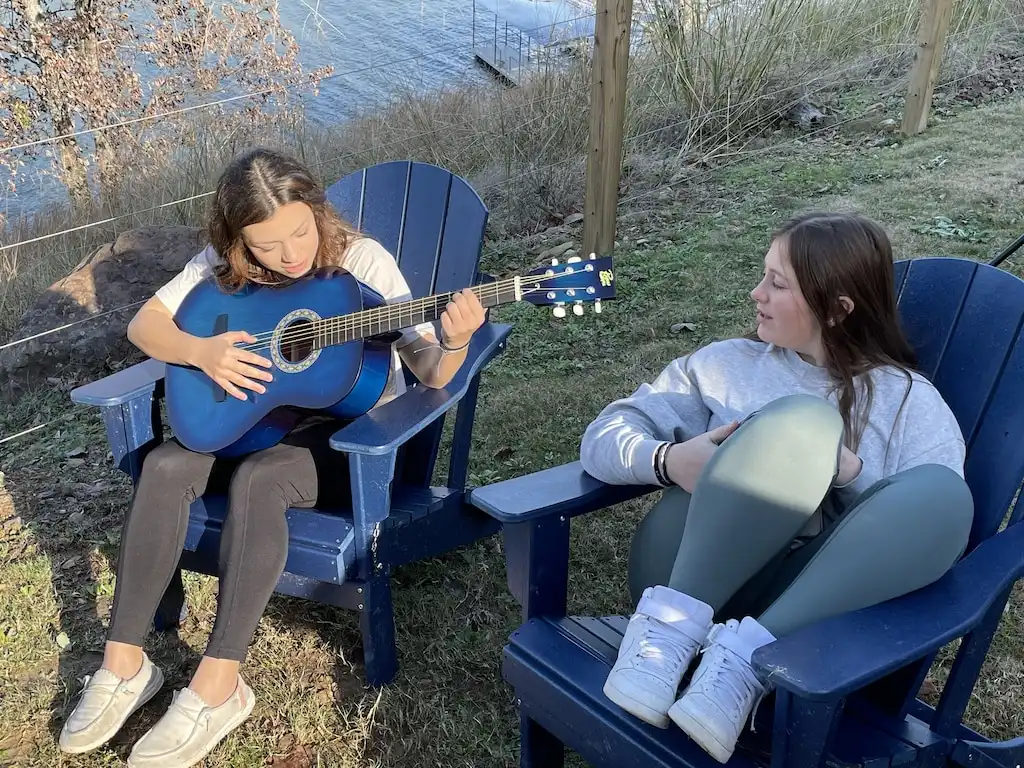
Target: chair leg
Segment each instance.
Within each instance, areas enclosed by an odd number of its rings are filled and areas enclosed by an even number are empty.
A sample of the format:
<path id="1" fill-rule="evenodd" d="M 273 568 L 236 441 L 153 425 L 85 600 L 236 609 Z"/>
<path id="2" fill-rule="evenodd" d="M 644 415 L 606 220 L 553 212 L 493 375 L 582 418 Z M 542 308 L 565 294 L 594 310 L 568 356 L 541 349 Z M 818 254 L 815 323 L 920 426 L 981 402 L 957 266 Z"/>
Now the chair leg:
<path id="1" fill-rule="evenodd" d="M 363 600 L 360 606 L 360 626 L 364 649 L 364 660 L 367 683 L 372 686 L 377 687 L 389 684 L 394 680 L 398 667 L 395 628 L 390 577 L 384 576 L 367 581 L 363 588 Z"/>
<path id="2" fill-rule="evenodd" d="M 564 745 L 552 734 L 526 715 L 521 713 L 520 717 L 521 723 L 520 768 L 561 768 L 564 764 L 565 752 Z"/>
<path id="3" fill-rule="evenodd" d="M 822 702 L 805 700 L 779 689 L 776 693 L 776 704 L 771 763 L 771 768 L 820 768 L 825 764 L 825 759 L 845 704 L 843 699 Z"/>
<path id="4" fill-rule="evenodd" d="M 185 606 L 185 595 L 180 566 L 175 572 L 159 604 L 155 614 L 153 623 L 155 631 L 162 632 L 173 631 L 178 629 L 183 621 L 187 612 Z"/>

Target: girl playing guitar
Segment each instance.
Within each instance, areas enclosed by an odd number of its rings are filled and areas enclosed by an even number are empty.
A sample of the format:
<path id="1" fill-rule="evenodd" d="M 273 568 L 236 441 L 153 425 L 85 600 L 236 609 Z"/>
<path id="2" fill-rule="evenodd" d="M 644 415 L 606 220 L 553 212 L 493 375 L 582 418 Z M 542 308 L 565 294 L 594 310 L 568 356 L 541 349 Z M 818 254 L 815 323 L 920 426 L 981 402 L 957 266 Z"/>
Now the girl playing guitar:
<path id="1" fill-rule="evenodd" d="M 134 747 L 127 764 L 136 767 L 186 768 L 197 763 L 251 714 L 255 697 L 238 672 L 254 632 L 284 567 L 289 542 L 285 511 L 290 507 L 348 505 L 348 479 L 337 477 L 344 464 L 327 443 L 339 424 L 312 415 L 280 443 L 235 462 L 216 461 L 212 455 L 190 451 L 174 440 L 162 443 L 147 456 L 122 535 L 114 600 L 102 666 L 90 679 L 59 737 L 65 752 L 85 753 L 111 740 L 129 716 L 162 689 L 163 675 L 142 650 L 144 637 L 177 566 L 186 533 L 190 503 L 218 484 L 227 485 L 229 506 L 221 538 L 218 608 L 211 638 L 189 686 L 175 693 L 170 709 Z M 261 394 L 272 377 L 270 360 L 236 346 L 256 341 L 248 332 L 230 332 L 204 339 L 180 331 L 173 316 L 190 289 L 212 275 L 226 291 L 251 283 L 282 284 L 323 267 L 343 268 L 380 293 L 389 303 L 411 299 L 410 290 L 392 255 L 379 243 L 358 233 L 336 214 L 309 170 L 294 158 L 261 148 L 234 158 L 220 178 L 209 215 L 209 245 L 140 309 L 128 328 L 128 338 L 151 358 L 200 369 L 232 396 L 246 400 L 246 389 Z M 425 387 L 445 387 L 462 366 L 472 334 L 484 323 L 484 308 L 469 288 L 455 295 L 440 318 L 441 341 L 428 323 L 405 330 L 393 346 L 391 373 L 379 405 L 404 393 L 403 361 Z"/>

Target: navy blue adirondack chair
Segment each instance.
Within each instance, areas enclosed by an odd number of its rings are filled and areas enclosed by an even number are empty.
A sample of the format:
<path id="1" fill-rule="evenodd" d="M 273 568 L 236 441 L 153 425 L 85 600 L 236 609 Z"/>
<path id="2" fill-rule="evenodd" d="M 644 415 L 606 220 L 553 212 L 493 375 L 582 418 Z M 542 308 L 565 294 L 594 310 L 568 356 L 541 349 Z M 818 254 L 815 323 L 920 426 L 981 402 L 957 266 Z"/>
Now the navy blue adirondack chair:
<path id="1" fill-rule="evenodd" d="M 993 266 L 956 258 L 928 258 L 896 264 L 901 315 L 924 372 L 948 400 L 968 442 L 966 475 L 976 503 L 976 516 L 966 555 L 945 577 L 924 589 L 886 603 L 816 623 L 759 649 L 752 662 L 777 688 L 774 705 L 759 708 L 766 720 L 744 736 L 730 763 L 737 766 L 770 765 L 775 768 L 942 766 L 1013 768 L 1024 763 L 1024 738 L 993 744 L 961 722 L 1013 585 L 1024 573 L 1024 492 L 1010 513 L 1024 473 L 1024 281 Z M 523 607 L 524 622 L 504 646 L 503 678 L 514 688 L 521 719 L 521 765 L 535 768 L 561 766 L 566 745 L 593 765 L 620 768 L 712 767 L 717 764 L 678 729 L 659 730 L 625 713 L 603 695 L 602 686 L 617 654 L 628 617 L 567 617 L 568 546 L 570 518 L 652 492 L 654 487 L 608 487 L 589 476 L 574 462 L 474 490 L 471 501 L 503 523 L 509 587 Z M 939 649 L 962 637 L 951 672 L 935 708 L 918 700 L 918 692 Z"/>
<path id="2" fill-rule="evenodd" d="M 411 386 L 404 395 L 345 426 L 330 438 L 331 447 L 346 454 L 354 493 L 350 509 L 292 509 L 287 512 L 290 540 L 286 567 L 275 591 L 359 611 L 367 681 L 374 686 L 392 681 L 398 668 L 389 573 L 398 565 L 439 554 L 497 532 L 500 524 L 465 503 L 468 458 L 481 371 L 503 348 L 511 327 L 488 322 L 475 335 L 462 371 L 444 390 L 420 386 L 408 375 Z M 489 211 L 474 190 L 461 178 L 433 165 L 396 160 L 349 174 L 328 189 L 329 199 L 342 216 L 388 248 L 395 256 L 415 298 L 491 280 L 477 270 Z M 164 363 L 149 360 L 72 391 L 73 401 L 100 407 L 115 464 L 137 482 L 145 455 L 163 439 L 160 411 Z M 180 569 L 216 576 L 220 534 L 227 499 L 209 494 L 192 504 L 188 532 L 178 571 L 158 608 L 154 625 L 161 630 L 177 628 L 185 601 Z M 457 406 L 447 477 L 443 487 L 431 486 L 446 412 Z"/>

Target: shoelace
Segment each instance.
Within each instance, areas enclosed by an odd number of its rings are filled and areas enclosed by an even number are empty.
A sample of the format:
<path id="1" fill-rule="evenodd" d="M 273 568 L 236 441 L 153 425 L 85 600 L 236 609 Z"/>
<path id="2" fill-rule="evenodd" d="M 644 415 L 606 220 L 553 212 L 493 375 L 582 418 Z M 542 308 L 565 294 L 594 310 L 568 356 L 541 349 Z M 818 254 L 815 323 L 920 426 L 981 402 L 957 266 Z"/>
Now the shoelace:
<path id="1" fill-rule="evenodd" d="M 662 667 L 667 675 L 674 676 L 680 672 L 684 664 L 685 646 L 685 640 L 681 638 L 678 633 L 671 633 L 667 630 L 659 628 L 656 624 L 651 623 L 642 634 L 637 652 L 637 656 Z"/>
<path id="2" fill-rule="evenodd" d="M 750 666 L 731 651 L 723 647 L 710 644 L 701 649 L 701 653 L 710 652 L 709 671 L 712 675 L 709 682 L 725 691 L 731 699 L 727 702 L 735 711 L 742 711 L 747 699 L 751 700 L 753 705 L 749 719 L 751 730 L 755 731 L 754 722 L 758 708 L 765 695 L 767 688 L 760 683 Z M 714 638 L 709 635 L 709 641 Z"/>
<path id="3" fill-rule="evenodd" d="M 82 697 L 77 708 L 83 714 L 103 707 L 106 703 L 105 696 L 115 696 L 126 681 L 121 680 L 109 681 L 94 681 L 94 675 L 86 675 L 83 679 Z M 126 692 L 131 695 L 131 691 L 125 687 Z M 104 698 L 99 697 L 103 694 Z"/>
<path id="4" fill-rule="evenodd" d="M 196 711 L 189 708 L 180 701 L 183 690 L 173 692 L 171 708 L 180 716 L 194 725 L 202 727 L 208 731 L 210 727 L 212 716 L 208 709 L 203 709 Z"/>

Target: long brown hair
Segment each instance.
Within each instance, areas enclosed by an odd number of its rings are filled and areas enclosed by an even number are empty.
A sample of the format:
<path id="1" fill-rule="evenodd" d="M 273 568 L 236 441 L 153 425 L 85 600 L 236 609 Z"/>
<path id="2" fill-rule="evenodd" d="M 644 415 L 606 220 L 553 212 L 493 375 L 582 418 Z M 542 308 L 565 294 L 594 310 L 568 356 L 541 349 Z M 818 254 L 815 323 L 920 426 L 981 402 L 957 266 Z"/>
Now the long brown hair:
<path id="1" fill-rule="evenodd" d="M 808 212 L 789 220 L 774 234 L 774 238 L 781 238 L 801 291 L 821 330 L 826 368 L 836 384 L 839 408 L 844 421 L 847 447 L 855 451 L 861 440 L 875 391 L 871 377 L 862 375 L 878 367 L 891 366 L 902 372 L 907 378 L 906 400 L 911 383 L 911 372 L 917 365 L 916 356 L 903 331 L 898 313 L 891 242 L 883 228 L 869 218 L 853 213 Z M 848 316 L 840 300 L 844 295 L 853 301 L 853 310 Z M 855 380 L 862 383 L 863 392 L 859 392 Z"/>
<path id="2" fill-rule="evenodd" d="M 236 291 L 250 282 L 272 285 L 290 282 L 288 278 L 265 268 L 250 251 L 242 237 L 243 227 L 269 220 L 280 207 L 293 202 L 305 202 L 312 210 L 319 237 L 319 246 L 313 264 L 313 269 L 332 264 L 340 264 L 351 241 L 359 236 L 358 231 L 339 216 L 328 201 L 324 190 L 307 167 L 295 158 L 266 148 L 259 147 L 236 156 L 221 173 L 209 215 L 207 229 L 211 244 L 224 263 L 214 272 L 218 283 L 225 290 Z"/>

